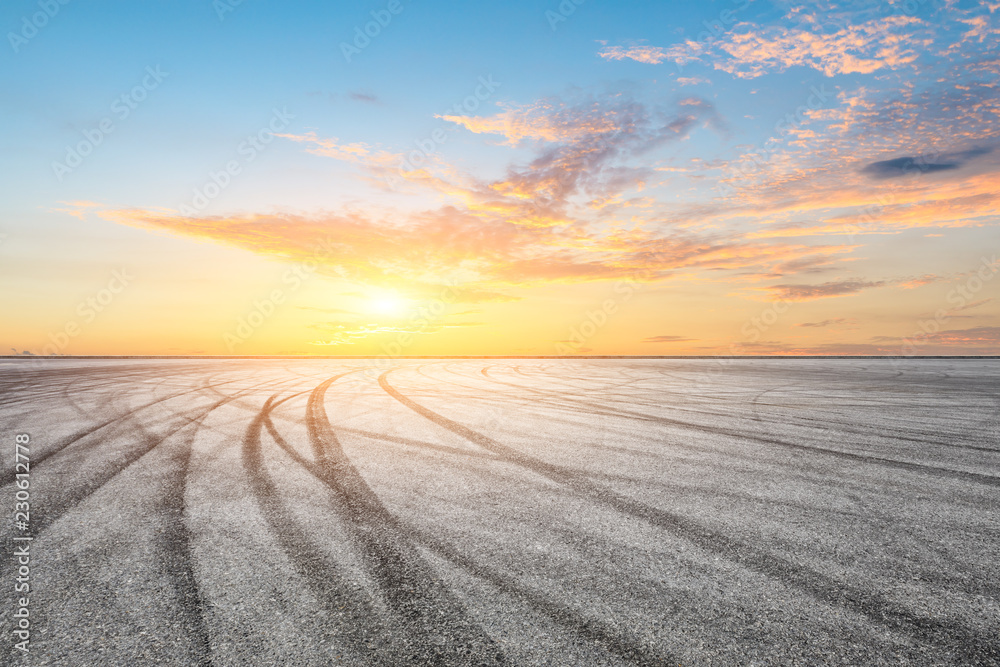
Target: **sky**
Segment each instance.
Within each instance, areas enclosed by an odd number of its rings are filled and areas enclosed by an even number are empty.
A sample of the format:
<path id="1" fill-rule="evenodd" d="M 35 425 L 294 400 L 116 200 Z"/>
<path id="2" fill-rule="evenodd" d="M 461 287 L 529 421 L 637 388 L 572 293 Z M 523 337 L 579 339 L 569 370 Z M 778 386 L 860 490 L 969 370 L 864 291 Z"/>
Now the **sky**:
<path id="1" fill-rule="evenodd" d="M 0 7 L 0 174 L 0 346 L 7 355 L 459 355 L 1000 354 L 1000 214 L 1000 55 L 1000 3 L 929 0 L 791 3 L 742 0 L 691 2 L 584 0 L 457 3 L 413 0 L 340 3 L 240 0 L 84 3 L 78 0 L 11 0 Z"/>

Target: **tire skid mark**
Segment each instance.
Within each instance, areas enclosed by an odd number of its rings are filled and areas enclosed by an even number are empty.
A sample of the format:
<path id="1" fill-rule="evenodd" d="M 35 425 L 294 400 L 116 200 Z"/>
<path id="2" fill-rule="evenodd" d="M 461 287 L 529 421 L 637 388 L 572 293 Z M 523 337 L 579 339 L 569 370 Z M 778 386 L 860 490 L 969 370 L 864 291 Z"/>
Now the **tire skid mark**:
<path id="1" fill-rule="evenodd" d="M 714 435 L 726 436 L 815 454 L 832 456 L 859 463 L 867 463 L 940 477 L 958 479 L 985 485 L 1000 487 L 1000 477 L 967 471 L 856 453 L 810 445 L 805 445 L 721 427 L 711 427 L 700 424 L 628 410 L 611 408 L 616 416 L 655 422 Z M 577 399 L 563 399 L 594 410 L 608 410 L 608 406 L 604 406 Z M 487 375 L 496 382 L 542 395 L 548 395 L 552 393 L 512 384 Z"/>
<path id="2" fill-rule="evenodd" d="M 195 440 L 209 415 L 225 402 L 221 401 L 187 425 L 194 426 L 176 453 L 169 458 L 176 469 L 170 480 L 170 486 L 162 501 L 162 510 L 167 516 L 167 528 L 158 538 L 160 550 L 167 554 L 168 562 L 176 562 L 179 567 L 169 569 L 169 573 L 181 602 L 179 612 L 189 630 L 188 636 L 196 651 L 199 665 L 209 666 L 213 664 L 210 632 L 208 628 L 206 603 L 194 569 L 193 537 L 185 517 L 186 504 L 185 500 L 191 459 Z"/>
<path id="3" fill-rule="evenodd" d="M 137 422 L 132 429 L 142 432 L 144 442 L 126 452 L 121 453 L 106 463 L 102 470 L 70 491 L 66 491 L 57 497 L 45 499 L 42 511 L 33 514 L 31 525 L 34 534 L 38 536 L 65 514 L 109 483 L 122 472 L 139 460 L 163 442 L 223 405 L 238 398 L 241 394 L 235 394 L 219 400 L 208 407 L 195 408 L 188 411 L 182 416 L 176 414 L 162 421 L 179 421 L 183 423 L 169 428 L 165 434 L 153 434 L 147 431 Z M 134 413 L 122 417 L 134 422 Z M 240 393 L 248 393 L 254 391 L 259 387 L 253 387 Z"/>
<path id="4" fill-rule="evenodd" d="M 838 432 L 854 435 L 869 435 L 867 431 L 853 428 L 842 419 L 822 419 L 814 417 L 807 421 L 797 417 L 784 415 L 780 418 L 769 418 L 761 414 L 760 407 L 765 406 L 783 407 L 797 409 L 799 405 L 790 405 L 761 403 L 761 397 L 773 391 L 784 390 L 794 387 L 804 387 L 806 383 L 799 383 L 771 388 L 761 392 L 749 401 L 752 420 L 763 428 L 766 423 L 776 423 L 786 426 L 792 425 L 802 428 L 818 429 L 827 424 L 837 427 Z M 911 426 L 907 435 L 892 432 L 880 434 L 884 438 L 900 441 L 944 447 L 951 450 L 962 449 L 996 454 L 1000 453 L 999 449 L 967 444 L 943 442 L 929 438 L 941 435 L 941 429 L 926 431 Z M 965 435 L 973 428 L 965 424 L 966 428 L 957 430 L 957 435 Z M 908 403 L 909 408 L 920 407 Z"/>
<path id="5" fill-rule="evenodd" d="M 637 640 L 624 637 L 622 631 L 608 628 L 598 620 L 583 618 L 576 609 L 552 601 L 542 595 L 506 578 L 466 557 L 432 536 L 409 525 L 384 508 L 376 497 L 374 501 L 378 506 L 379 520 L 404 540 L 419 544 L 475 577 L 492 585 L 499 590 L 521 600 L 545 615 L 551 620 L 581 637 L 598 642 L 613 653 L 638 665 L 680 664 L 677 659 L 657 649 L 643 645 Z M 268 430 L 277 443 L 299 464 L 324 484 L 332 485 L 327 472 L 295 451 L 277 432 L 268 415 L 267 420 Z M 319 386 L 316 391 L 322 390 L 321 396 L 337 377 Z M 332 427 L 326 419 L 326 426 L 332 431 Z M 498 650 L 498 663 L 503 661 Z M 325 421 L 325 412 L 319 418 Z M 347 460 L 346 465 L 353 467 Z M 340 493 L 339 487 L 335 492 Z"/>
<path id="6" fill-rule="evenodd" d="M 414 540 L 472 576 L 491 585 L 501 592 L 517 599 L 579 637 L 599 643 L 610 652 L 632 664 L 645 666 L 682 664 L 679 658 L 663 651 L 660 647 L 649 646 L 637 638 L 628 636 L 630 632 L 617 628 L 610 628 L 600 620 L 583 616 L 578 610 L 551 600 L 546 596 L 497 573 L 495 569 L 491 569 L 460 553 L 432 535 L 406 524 L 400 524 L 406 526 Z"/>
<path id="7" fill-rule="evenodd" d="M 92 377 L 90 373 L 75 375 L 61 378 L 61 383 L 53 382 L 42 391 L 20 394 L 16 399 L 3 402 L 3 408 L 16 408 L 23 404 L 29 406 L 29 410 L 40 402 L 50 400 L 63 399 L 75 412 L 89 418 L 93 412 L 80 407 L 70 395 L 71 391 L 92 391 L 96 393 L 101 389 L 111 387 L 120 391 L 124 390 L 123 381 L 133 377 L 143 377 L 135 373 L 118 379 L 113 378 L 107 379 L 102 376 L 98 378 Z M 79 386 L 83 381 L 89 381 L 87 385 Z M 159 384 L 162 385 L 168 379 L 161 379 Z"/>
<path id="8" fill-rule="evenodd" d="M 278 544 L 296 572 L 306 580 L 331 619 L 337 619 L 338 640 L 349 650 L 360 656 L 365 654 L 380 659 L 385 658 L 377 648 L 372 656 L 372 646 L 385 631 L 361 586 L 351 586 L 347 576 L 329 576 L 342 571 L 341 567 L 327 556 L 315 543 L 311 535 L 298 527 L 295 519 L 282 502 L 278 488 L 265 468 L 262 452 L 261 433 L 266 424 L 273 438 L 276 434 L 271 423 L 270 412 L 292 397 L 274 401 L 280 393 L 268 398 L 245 432 L 242 447 L 243 465 L 254 497 Z M 275 438 L 284 449 L 293 451 L 287 444 Z"/>
<path id="9" fill-rule="evenodd" d="M 92 392 L 108 387 L 120 388 L 124 381 L 140 377 L 148 377 L 148 373 L 127 373 L 117 377 L 93 379 L 86 375 L 76 377 L 65 384 L 59 394 L 77 414 L 87 417 L 91 416 L 91 412 L 80 406 L 74 399 L 72 394 L 82 391 Z M 154 390 L 158 389 L 169 378 L 162 378 Z M 90 384 L 82 387 L 78 384 L 86 379 L 90 379 Z"/>
<path id="10" fill-rule="evenodd" d="M 590 404 L 585 406 L 575 401 L 569 401 L 555 394 L 528 389 L 543 396 L 539 399 L 526 399 L 516 395 L 514 399 L 532 406 L 543 405 L 574 414 L 583 414 L 589 416 L 598 415 L 617 418 L 623 417 L 620 413 L 606 410 L 601 407 Z M 461 384 L 453 380 L 447 380 L 451 384 L 468 389 L 480 391 L 482 387 L 470 387 L 469 385 Z M 494 380 L 496 382 L 519 388 L 515 385 Z M 484 376 L 494 379 L 484 372 Z M 656 421 L 653 419 L 645 419 L 644 421 Z"/>
<path id="11" fill-rule="evenodd" d="M 922 643 L 931 636 L 974 663 L 986 656 L 1000 658 L 1000 646 L 993 637 L 983 636 L 967 626 L 917 615 L 896 606 L 879 593 L 866 591 L 838 581 L 814 570 L 758 548 L 742 540 L 719 533 L 691 519 L 626 498 L 607 488 L 595 485 L 564 468 L 530 456 L 501 444 L 413 401 L 394 388 L 387 380 L 390 370 L 379 376 L 379 383 L 388 394 L 418 414 L 477 445 L 502 456 L 510 462 L 532 471 L 621 513 L 640 519 L 689 541 L 706 551 L 716 554 L 759 574 L 775 579 L 820 601 L 839 607 L 844 607 L 867 618 L 876 625 L 905 634 Z"/>
<path id="12" fill-rule="evenodd" d="M 468 664 L 468 656 L 476 656 L 477 664 L 507 664 L 500 647 L 480 628 L 469 620 L 463 607 L 437 578 L 394 515 L 389 512 L 343 451 L 325 410 L 325 398 L 328 388 L 347 373 L 323 381 L 310 394 L 306 411 L 306 423 L 316 459 L 306 468 L 329 488 L 338 513 L 351 533 L 367 570 L 392 612 L 394 622 L 406 637 L 405 645 L 396 649 L 404 656 L 418 647 L 428 656 L 437 651 L 441 664 Z"/>
<path id="13" fill-rule="evenodd" d="M 711 400 L 724 404 L 731 404 L 733 398 L 725 396 L 713 396 L 705 394 L 694 394 L 685 391 L 681 394 L 687 399 L 695 396 L 699 398 Z M 835 425 L 843 432 L 855 434 L 863 434 L 863 431 L 856 431 L 846 427 L 841 420 L 823 420 L 815 419 L 806 426 L 816 426 L 817 422 Z M 927 444 L 927 439 L 913 438 L 897 434 L 884 434 L 884 437 Z M 655 407 L 660 407 L 660 403 L 636 400 L 630 396 L 624 398 L 632 405 Z M 717 415 L 717 412 L 710 412 L 677 406 L 671 406 L 672 410 L 702 414 Z M 662 370 L 660 374 L 688 383 L 697 378 L 678 376 Z M 960 445 L 931 441 L 932 444 L 957 448 L 982 449 L 977 447 L 966 445 Z M 914 431 L 918 435 L 930 436 L 938 435 L 938 431 Z M 957 393 L 966 394 L 969 390 L 962 388 Z M 798 405 L 783 405 L 780 407 L 798 408 Z M 941 390 L 941 385 L 934 385 L 935 390 Z M 755 400 L 762 405 L 771 405 L 760 402 L 759 397 Z M 766 393 L 776 388 L 765 390 Z M 997 451 L 995 450 L 985 449 L 984 451 Z M 829 384 L 828 378 L 823 381 Z M 801 381 L 798 385 L 807 384 Z M 911 403 L 909 407 L 917 407 Z M 646 379 L 652 381 L 653 377 Z M 483 374 L 489 377 L 488 373 Z"/>
<path id="14" fill-rule="evenodd" d="M 525 399 L 515 395 L 514 399 L 533 407 L 541 406 L 547 406 L 557 410 L 563 410 L 571 414 L 583 414 L 588 417 L 599 415 L 621 419 L 622 415 L 618 413 L 591 409 L 585 411 L 578 406 L 569 406 L 560 401 L 547 398 L 548 394 L 544 393 L 541 399 Z M 759 457 L 739 451 L 722 451 L 715 448 L 708 448 L 694 444 L 673 440 L 669 445 L 674 449 L 700 453 L 710 452 L 719 455 L 723 455 L 732 459 L 740 461 L 759 462 Z M 616 451 L 627 451 L 631 454 L 657 459 L 662 457 L 656 453 L 640 450 L 631 450 L 601 444 L 591 443 L 587 447 L 609 449 Z M 481 390 L 481 388 L 458 383 L 453 380 L 447 380 L 452 384 L 466 389 Z M 486 371 L 490 366 L 481 371 L 485 377 L 492 378 Z M 638 420 L 656 423 L 656 419 L 638 419 Z"/>
<path id="15" fill-rule="evenodd" d="M 693 396 L 716 401 L 728 405 L 732 404 L 734 398 L 727 396 L 713 396 L 702 394 L 692 394 L 688 392 L 671 392 L 689 398 Z M 623 397 L 611 397 L 609 400 L 626 401 L 631 405 L 639 405 L 651 407 L 662 407 L 662 402 L 641 401 L 629 396 Z M 670 409 L 679 411 L 716 416 L 720 414 L 716 411 L 700 410 L 671 405 Z M 800 408 L 797 404 L 783 404 L 761 403 L 759 397 L 750 400 L 760 405 L 772 405 L 777 407 Z M 862 433 L 859 431 L 849 431 L 845 429 L 842 421 L 832 420 L 822 420 L 822 423 L 834 424 L 846 432 L 853 433 Z M 890 433 L 887 437 L 903 440 L 911 440 L 922 444 L 926 444 L 924 440 L 916 439 Z M 509 386 L 532 391 L 531 389 L 500 380 L 495 381 Z M 670 375 L 676 379 L 689 383 L 693 379 Z M 789 385 L 783 385 L 784 388 L 795 386 L 805 386 L 805 381 Z M 917 434 L 928 435 L 935 435 L 935 431 L 918 431 Z M 773 387 L 762 392 L 762 395 L 782 387 Z M 909 402 L 909 407 L 920 407 L 920 405 Z M 927 404 L 927 407 L 937 407 L 937 403 Z M 850 404 L 838 404 L 844 407 L 851 407 Z M 961 390 L 961 394 L 969 393 L 968 390 Z M 872 400 L 872 404 L 881 404 L 876 400 Z M 492 377 L 487 373 L 482 373 L 487 377 Z M 557 395 L 564 395 L 557 392 L 551 392 Z M 812 425 L 818 420 L 815 420 L 808 425 Z M 944 445 L 948 443 L 934 443 Z M 651 382 L 654 378 L 648 378 Z"/>
<path id="16" fill-rule="evenodd" d="M 547 406 L 557 410 L 564 410 L 571 414 L 583 414 L 589 417 L 600 415 L 619 419 L 623 418 L 654 423 L 663 423 L 665 419 L 652 416 L 644 417 L 634 417 L 617 412 L 602 410 L 597 407 L 584 411 L 578 401 L 576 406 L 568 405 L 561 401 L 549 398 L 550 393 L 525 387 L 524 389 L 540 394 L 542 398 L 534 399 L 525 399 L 515 396 L 514 399 L 532 406 Z M 723 451 L 716 448 L 708 448 L 699 445 L 673 440 L 670 444 L 671 448 L 679 450 L 701 453 L 711 452 L 717 455 L 723 455 L 731 459 L 742 461 L 759 462 L 759 457 L 751 453 L 746 453 L 742 450 L 731 450 Z M 770 442 L 752 434 L 745 434 L 741 431 L 741 437 L 762 442 Z M 655 458 L 660 458 L 657 454 L 647 452 L 631 452 Z M 468 389 L 480 389 L 448 380 L 452 384 Z M 607 448 L 607 445 L 590 444 L 589 447 L 600 447 Z M 510 384 L 495 379 L 500 384 Z M 489 374 L 483 373 L 486 377 L 493 379 Z"/>
<path id="17" fill-rule="evenodd" d="M 67 369 L 56 366 L 32 371 L 20 371 L 24 373 L 31 373 L 31 377 L 21 380 L 14 384 L 18 389 L 17 393 L 11 392 L 10 399 L 0 395 L 0 406 L 24 402 L 31 402 L 40 397 L 55 397 L 63 386 L 71 383 L 73 377 L 80 376 L 96 379 L 110 378 L 111 383 L 123 377 L 161 377 L 163 369 L 149 364 L 138 367 L 132 366 L 126 372 L 113 366 L 100 368 L 79 367 Z M 196 364 L 188 364 L 171 370 L 199 371 L 204 369 Z M 5 393 L 10 389 L 4 386 L 1 390 Z M 38 388 L 37 392 L 31 394 L 31 388 Z M 58 365 L 63 362 L 53 362 Z"/>
<path id="18" fill-rule="evenodd" d="M 362 429 L 338 427 L 340 432 L 353 434 L 374 440 L 404 445 L 421 449 L 437 451 L 458 456 L 491 460 L 499 460 L 496 456 L 471 449 L 463 449 L 415 439 L 390 435 Z"/>
<path id="19" fill-rule="evenodd" d="M 67 371 L 66 375 L 48 380 L 44 385 L 40 385 L 36 391 L 26 388 L 1 401 L 0 406 L 9 407 L 35 403 L 40 400 L 52 399 L 60 397 L 67 398 L 66 392 L 82 381 L 89 380 L 90 384 L 83 388 L 87 390 L 119 385 L 121 380 L 133 377 L 140 377 L 144 374 L 133 373 L 125 374 L 116 380 L 113 374 L 105 370 L 97 371 L 97 369 L 77 372 Z"/>
<path id="20" fill-rule="evenodd" d="M 160 547 L 175 557 L 181 565 L 179 569 L 168 569 L 167 573 L 179 595 L 185 601 L 179 612 L 192 634 L 191 641 L 201 652 L 200 664 L 211 665 L 209 633 L 205 621 L 205 606 L 194 572 L 189 533 L 183 515 L 183 478 L 165 500 L 168 507 L 174 511 L 167 534 L 162 536 Z M 33 532 L 36 538 L 68 512 L 109 483 L 123 471 L 164 442 L 186 428 L 195 425 L 195 429 L 186 440 L 183 449 L 188 453 L 182 457 L 184 479 L 186 476 L 190 453 L 198 428 L 211 412 L 244 394 L 257 390 L 259 385 L 214 402 L 212 406 L 192 409 L 183 415 L 183 423 L 162 435 L 152 434 L 137 424 L 134 429 L 141 431 L 145 440 L 144 446 L 133 451 L 118 461 L 102 479 L 93 480 L 75 493 L 56 500 L 46 500 L 44 513 L 32 518 Z M 13 562 L 8 553 L 14 546 L 6 541 L 0 548 L 5 557 L 0 569 L 7 570 L 7 563 Z"/>
<path id="21" fill-rule="evenodd" d="M 61 453 L 68 447 L 110 426 L 117 424 L 123 426 L 129 421 L 133 421 L 137 413 L 164 402 L 202 390 L 201 388 L 187 388 L 164 397 L 149 402 L 116 415 L 96 425 L 90 426 L 62 439 L 58 444 L 37 454 L 33 453 L 31 462 L 33 470 L 49 459 Z M 13 468 L 4 471 L 0 481 L 0 488 L 15 482 L 15 470 Z M 230 384 L 239 380 L 232 380 L 218 385 Z"/>

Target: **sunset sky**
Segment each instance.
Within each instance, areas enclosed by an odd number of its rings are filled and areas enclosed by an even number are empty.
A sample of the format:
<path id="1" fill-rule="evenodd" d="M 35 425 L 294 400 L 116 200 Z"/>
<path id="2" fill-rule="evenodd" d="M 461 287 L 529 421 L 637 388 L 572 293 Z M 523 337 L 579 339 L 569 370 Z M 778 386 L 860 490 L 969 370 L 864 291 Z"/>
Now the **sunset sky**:
<path id="1" fill-rule="evenodd" d="M 468 2 L 393 0 L 351 3 L 182 0 L 145 3 L 11 0 L 2 6 L 0 244 L 3 353 L 317 355 L 1000 354 L 1000 149 L 1000 2 L 626 2 L 603 0 Z"/>

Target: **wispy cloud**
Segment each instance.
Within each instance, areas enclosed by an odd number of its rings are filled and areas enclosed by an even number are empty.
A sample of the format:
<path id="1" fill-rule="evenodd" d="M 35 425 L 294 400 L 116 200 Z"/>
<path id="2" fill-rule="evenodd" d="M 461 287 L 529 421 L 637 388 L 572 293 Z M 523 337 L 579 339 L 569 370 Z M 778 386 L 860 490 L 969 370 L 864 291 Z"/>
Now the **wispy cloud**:
<path id="1" fill-rule="evenodd" d="M 598 54 L 603 58 L 613 60 L 621 60 L 628 59 L 647 64 L 659 64 L 670 58 L 675 57 L 674 52 L 667 48 L 651 46 L 610 46 L 600 50 Z"/>
<path id="2" fill-rule="evenodd" d="M 913 278 L 902 280 L 899 284 L 902 289 L 913 289 L 944 280 L 947 278 L 934 274 L 925 274 L 925 275 Z"/>
<path id="3" fill-rule="evenodd" d="M 858 320 L 851 318 L 837 318 L 833 319 L 828 319 L 816 322 L 806 322 L 797 324 L 796 327 L 811 328 L 824 328 L 832 326 L 856 324 Z"/>
<path id="4" fill-rule="evenodd" d="M 642 343 L 667 343 L 686 342 L 696 340 L 695 339 L 677 335 L 660 335 L 643 339 Z"/>
<path id="5" fill-rule="evenodd" d="M 821 72 L 828 76 L 857 73 L 868 74 L 884 69 L 895 69 L 912 64 L 918 57 L 921 50 L 933 44 L 932 38 L 914 29 L 922 26 L 921 20 L 906 16 L 891 16 L 845 26 L 837 30 L 824 32 L 816 24 L 797 27 L 740 23 L 730 31 L 710 40 L 690 40 L 666 47 L 652 46 L 607 46 L 597 52 L 600 57 L 612 60 L 628 59 L 653 65 L 657 65 L 669 60 L 681 65 L 700 62 L 741 78 L 755 78 L 774 71 L 780 72 L 795 66 L 807 67 Z"/>
<path id="6" fill-rule="evenodd" d="M 380 98 L 373 93 L 361 91 L 353 91 L 349 93 L 349 98 L 352 100 L 369 104 L 380 104 L 381 102 Z"/>
<path id="7" fill-rule="evenodd" d="M 865 290 L 886 286 L 887 281 L 871 281 L 855 279 L 854 280 L 834 281 L 811 285 L 807 284 L 783 284 L 768 286 L 762 289 L 770 291 L 779 298 L 786 301 L 805 301 L 831 297 L 843 296 L 857 294 Z"/>

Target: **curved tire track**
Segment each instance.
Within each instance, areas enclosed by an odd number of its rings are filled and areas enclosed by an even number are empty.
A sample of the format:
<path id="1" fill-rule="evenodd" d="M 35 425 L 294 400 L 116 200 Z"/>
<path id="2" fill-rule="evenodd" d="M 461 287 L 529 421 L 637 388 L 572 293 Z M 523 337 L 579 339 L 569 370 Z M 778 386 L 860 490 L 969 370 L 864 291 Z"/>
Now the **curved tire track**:
<path id="1" fill-rule="evenodd" d="M 300 456 L 293 457 L 329 489 L 333 509 L 351 535 L 362 562 L 390 613 L 390 618 L 381 618 L 369 603 L 364 605 L 366 618 L 358 621 L 360 626 L 390 628 L 382 634 L 391 641 L 384 652 L 369 656 L 382 664 L 400 664 L 419 656 L 435 656 L 435 665 L 506 664 L 500 647 L 479 628 L 470 622 L 462 606 L 437 578 L 396 519 L 384 506 L 345 454 L 327 417 L 324 405 L 326 390 L 348 372 L 321 382 L 309 395 L 306 412 L 306 423 L 315 460 L 309 462 Z M 262 426 L 268 422 L 269 431 L 285 452 L 295 452 L 278 434 L 268 416 L 274 406 L 270 401 L 254 421 L 244 442 L 244 460 L 255 494 L 270 516 L 269 522 L 278 532 L 279 540 L 309 579 L 315 582 L 316 549 L 305 560 L 295 553 L 308 539 L 292 526 L 263 467 L 260 457 L 259 433 Z M 336 606 L 341 605 L 342 589 L 321 585 L 322 596 Z M 365 651 L 363 637 L 352 637 L 355 650 Z"/>
<path id="2" fill-rule="evenodd" d="M 379 383 L 388 394 L 421 416 L 481 447 L 502 456 L 507 460 L 575 491 L 581 495 L 624 514 L 644 520 L 690 542 L 707 551 L 721 556 L 748 569 L 781 582 L 825 603 L 848 609 L 868 618 L 874 624 L 909 636 L 921 642 L 931 639 L 948 646 L 970 664 L 978 664 L 985 658 L 1000 659 L 1000 646 L 992 636 L 985 636 L 963 625 L 921 616 L 900 608 L 879 594 L 848 585 L 811 569 L 769 553 L 741 540 L 714 531 L 686 517 L 628 499 L 579 477 L 572 471 L 521 453 L 419 404 L 402 394 L 388 383 L 387 376 L 393 371 L 387 371 L 379 377 Z"/>
<path id="3" fill-rule="evenodd" d="M 678 659 L 666 653 L 662 649 L 649 646 L 619 629 L 612 629 L 596 619 L 583 617 L 577 610 L 550 600 L 544 596 L 509 579 L 463 555 L 433 536 L 411 526 L 388 511 L 370 489 L 360 492 L 362 496 L 372 495 L 367 501 L 378 505 L 371 506 L 384 526 L 395 533 L 398 540 L 421 545 L 471 575 L 490 584 L 502 592 L 520 600 L 580 638 L 599 643 L 611 652 L 632 664 L 641 665 L 679 664 Z M 329 478 L 329 473 L 313 462 L 306 460 L 282 439 L 267 416 L 268 430 L 278 443 L 290 456 L 318 479 L 329 486 L 340 497 L 343 492 L 341 486 Z M 323 396 L 330 385 L 342 375 L 320 384 L 310 398 L 310 415 L 335 437 L 322 405 Z M 349 476 L 360 476 L 349 462 L 337 456 L 333 458 L 333 465 L 351 466 Z M 290 540 L 289 545 L 300 545 L 299 540 Z M 498 651 L 497 661 L 503 663 Z M 331 458 L 325 455 L 324 460 L 330 462 Z"/>

